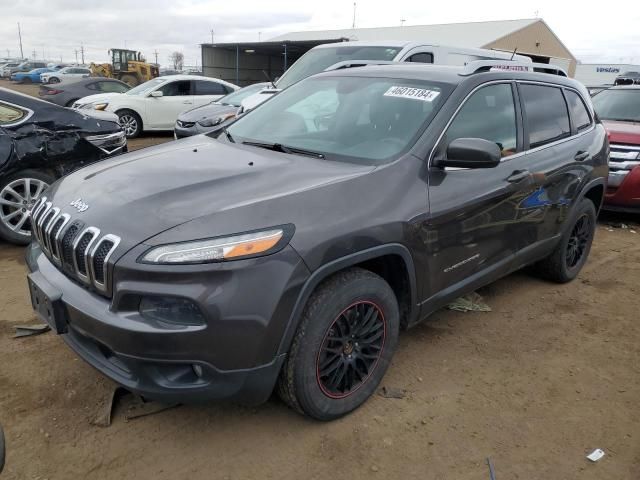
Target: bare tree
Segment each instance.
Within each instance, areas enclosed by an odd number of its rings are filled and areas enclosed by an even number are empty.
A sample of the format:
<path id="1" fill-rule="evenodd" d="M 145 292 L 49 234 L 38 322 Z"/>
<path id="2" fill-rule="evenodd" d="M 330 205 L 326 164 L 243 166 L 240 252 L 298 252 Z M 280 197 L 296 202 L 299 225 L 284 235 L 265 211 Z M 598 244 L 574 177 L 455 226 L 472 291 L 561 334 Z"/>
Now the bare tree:
<path id="1" fill-rule="evenodd" d="M 184 63 L 184 55 L 182 52 L 174 51 L 169 57 L 174 69 L 179 71 L 182 70 Z"/>

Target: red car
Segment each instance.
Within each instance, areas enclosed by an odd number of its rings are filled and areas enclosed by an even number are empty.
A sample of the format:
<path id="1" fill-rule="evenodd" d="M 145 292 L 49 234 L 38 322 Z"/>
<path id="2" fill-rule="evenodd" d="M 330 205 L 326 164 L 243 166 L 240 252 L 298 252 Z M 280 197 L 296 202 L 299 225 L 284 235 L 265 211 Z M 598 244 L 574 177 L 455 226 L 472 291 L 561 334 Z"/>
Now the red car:
<path id="1" fill-rule="evenodd" d="M 601 91 L 593 97 L 594 108 L 608 132 L 611 150 L 609 164 L 610 169 L 608 185 L 605 196 L 603 208 L 610 210 L 640 212 L 640 86 L 618 86 Z"/>

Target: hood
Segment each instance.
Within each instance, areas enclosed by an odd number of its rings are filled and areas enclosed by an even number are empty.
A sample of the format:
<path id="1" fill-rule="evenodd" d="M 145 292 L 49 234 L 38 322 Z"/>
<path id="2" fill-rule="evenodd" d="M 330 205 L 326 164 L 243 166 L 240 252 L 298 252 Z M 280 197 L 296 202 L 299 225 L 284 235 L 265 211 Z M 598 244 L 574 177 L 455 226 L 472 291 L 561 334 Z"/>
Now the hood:
<path id="1" fill-rule="evenodd" d="M 627 122 L 607 120 L 602 120 L 602 122 L 608 132 L 610 143 L 615 144 L 623 144 L 640 145 L 640 122 Z"/>
<path id="2" fill-rule="evenodd" d="M 251 110 L 281 91 L 282 90 L 270 89 L 265 89 L 246 98 L 241 102 L 244 111 Z"/>
<path id="3" fill-rule="evenodd" d="M 76 103 L 83 105 L 91 103 L 106 102 L 109 100 L 107 99 L 117 96 L 123 95 L 122 93 L 118 93 L 112 92 L 114 93 L 106 93 L 96 94 L 84 97 L 78 100 Z"/>
<path id="4" fill-rule="evenodd" d="M 195 108 L 182 113 L 178 116 L 178 120 L 185 122 L 196 122 L 204 119 L 213 118 L 224 115 L 235 113 L 239 107 L 228 105 L 224 105 L 217 103 L 213 103 Z"/>
<path id="5" fill-rule="evenodd" d="M 373 167 L 321 160 L 228 143 L 202 135 L 179 141 L 145 149 L 91 165 L 64 178 L 52 186 L 48 196 L 52 203 L 76 219 L 98 228 L 104 233 L 111 233 L 121 237 L 123 246 L 130 248 L 168 229 L 197 218 L 211 216 L 208 235 L 234 233 L 224 231 L 225 226 L 213 220 L 216 214 L 224 212 L 247 222 L 247 228 L 256 228 L 255 223 L 265 219 L 255 217 L 255 212 L 271 201 L 369 172 Z M 78 199 L 89 207 L 80 213 L 69 204 Z M 279 209 L 282 215 L 290 213 Z M 290 208 L 300 208 L 293 204 Z"/>

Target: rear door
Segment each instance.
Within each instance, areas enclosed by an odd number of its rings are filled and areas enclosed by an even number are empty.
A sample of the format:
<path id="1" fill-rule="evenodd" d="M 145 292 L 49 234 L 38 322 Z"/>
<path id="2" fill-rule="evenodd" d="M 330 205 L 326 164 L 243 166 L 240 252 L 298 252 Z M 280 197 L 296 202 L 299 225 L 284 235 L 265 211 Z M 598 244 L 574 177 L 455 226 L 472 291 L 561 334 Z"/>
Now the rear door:
<path id="1" fill-rule="evenodd" d="M 159 129 L 172 129 L 179 114 L 193 107 L 193 98 L 191 90 L 191 80 L 175 80 L 164 84 L 157 89 L 163 93 L 163 97 L 152 97 L 150 96 L 146 98 L 147 108 L 146 107 L 148 125 L 152 128 Z"/>
<path id="2" fill-rule="evenodd" d="M 536 239 L 531 234 L 540 218 L 521 211 L 521 203 L 533 190 L 531 177 L 527 171 L 527 161 L 523 151 L 523 132 L 520 109 L 515 84 L 508 81 L 482 85 L 468 96 L 445 130 L 434 151 L 429 173 L 429 192 L 430 218 L 428 228 L 433 283 L 424 294 L 426 298 L 449 287 L 457 288 L 479 276 L 508 269 L 520 239 L 525 238 L 525 242 L 532 242 Z M 446 158 L 446 147 L 456 138 L 481 138 L 498 144 L 502 153 L 502 162 L 494 168 L 466 169 L 433 167 L 433 159 Z"/>
<path id="3" fill-rule="evenodd" d="M 193 99 L 194 103 L 194 107 L 205 105 L 219 99 L 228 94 L 230 90 L 222 84 L 214 81 L 198 80 L 193 80 L 193 90 L 194 94 Z"/>
<path id="4" fill-rule="evenodd" d="M 545 219 L 536 225 L 536 230 L 531 232 L 540 243 L 559 234 L 571 201 L 579 191 L 581 183 L 588 170 L 585 168 L 591 155 L 588 151 L 589 145 L 582 145 L 584 139 L 588 144 L 588 138 L 576 137 L 578 127 L 572 128 L 567 102 L 562 87 L 547 84 L 520 82 L 518 86 L 522 107 L 525 130 L 525 144 L 527 164 L 526 169 L 533 175 L 535 190 L 521 202 L 520 211 Z M 516 244 L 517 251 L 531 243 L 527 238 L 518 238 Z M 591 120 L 587 112 L 587 123 L 580 126 L 582 133 L 591 127 Z M 579 123 L 585 123 L 583 118 Z"/>

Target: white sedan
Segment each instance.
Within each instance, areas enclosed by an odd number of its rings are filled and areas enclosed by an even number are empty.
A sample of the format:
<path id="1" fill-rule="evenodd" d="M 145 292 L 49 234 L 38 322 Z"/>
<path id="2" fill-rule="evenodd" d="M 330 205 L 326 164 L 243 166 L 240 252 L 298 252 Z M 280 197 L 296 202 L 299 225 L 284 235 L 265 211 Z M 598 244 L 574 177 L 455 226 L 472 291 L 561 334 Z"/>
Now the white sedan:
<path id="1" fill-rule="evenodd" d="M 92 109 L 112 112 L 118 115 L 120 123 L 126 134 L 127 138 L 135 138 L 143 131 L 153 131 L 172 130 L 179 115 L 184 111 L 210 103 L 238 89 L 238 86 L 219 79 L 190 75 L 170 75 L 156 78 L 148 81 L 124 93 L 109 93 L 87 96 L 74 103 L 73 108 L 80 109 Z"/>
<path id="2" fill-rule="evenodd" d="M 41 74 L 41 81 L 46 84 L 59 83 L 64 80 L 75 78 L 85 78 L 91 76 L 91 69 L 84 67 L 80 67 L 68 66 L 70 67 L 65 67 L 53 72 L 49 72 Z"/>

